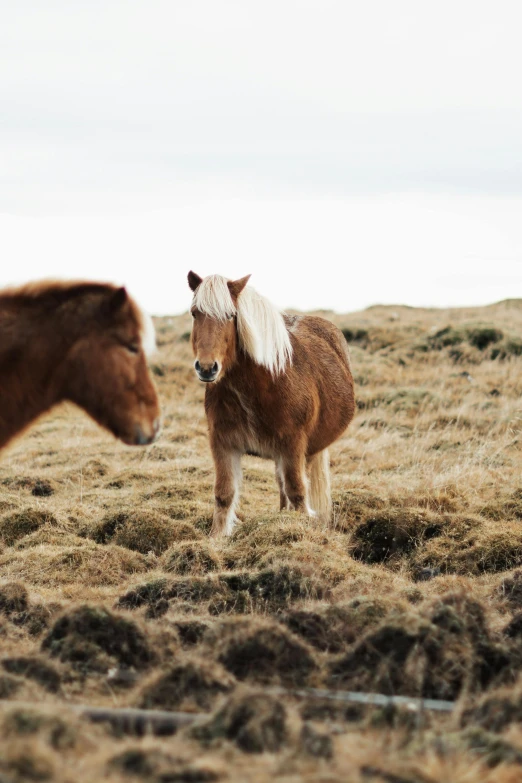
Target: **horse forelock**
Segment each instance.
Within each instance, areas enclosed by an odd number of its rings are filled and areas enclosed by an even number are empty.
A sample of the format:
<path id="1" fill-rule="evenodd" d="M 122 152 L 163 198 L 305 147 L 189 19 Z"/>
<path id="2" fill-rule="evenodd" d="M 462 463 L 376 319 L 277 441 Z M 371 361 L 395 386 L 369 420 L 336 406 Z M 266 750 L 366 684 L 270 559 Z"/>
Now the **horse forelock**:
<path id="1" fill-rule="evenodd" d="M 194 295 L 192 304 L 201 312 L 219 321 L 224 321 L 236 314 L 236 306 L 235 306 L 227 284 L 227 278 L 219 275 L 210 275 L 204 279 L 197 289 Z"/>
<path id="2" fill-rule="evenodd" d="M 210 317 L 222 321 L 236 315 L 239 345 L 245 353 L 258 364 L 265 367 L 274 375 L 281 374 L 292 359 L 292 347 L 290 337 L 282 313 L 264 297 L 258 294 L 253 288 L 246 286 L 239 295 L 236 306 L 229 291 L 227 278 L 219 275 L 211 275 L 203 280 L 194 294 L 193 306 Z"/>

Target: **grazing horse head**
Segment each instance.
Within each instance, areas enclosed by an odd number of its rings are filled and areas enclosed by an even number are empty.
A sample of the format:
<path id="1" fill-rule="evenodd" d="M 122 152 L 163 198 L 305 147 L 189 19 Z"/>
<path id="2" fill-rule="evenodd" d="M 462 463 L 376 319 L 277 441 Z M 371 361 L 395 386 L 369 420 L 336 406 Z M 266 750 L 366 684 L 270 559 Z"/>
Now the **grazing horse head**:
<path id="1" fill-rule="evenodd" d="M 207 383 L 217 381 L 235 362 L 237 347 L 237 339 L 236 320 L 239 296 L 248 282 L 250 275 L 235 281 L 226 281 L 224 277 L 214 276 L 209 280 L 210 285 L 201 286 L 203 279 L 191 271 L 188 276 L 189 286 L 195 294 L 190 312 L 194 320 L 192 332 L 192 345 L 195 358 L 195 370 L 200 380 Z"/>
<path id="2" fill-rule="evenodd" d="M 86 411 L 93 419 L 127 444 L 142 445 L 152 442 L 159 431 L 160 413 L 156 390 L 146 362 L 146 354 L 154 350 L 154 325 L 122 287 L 102 283 L 45 281 L 0 291 L 0 449 L 38 417 L 62 401 L 71 401 Z"/>
<path id="3" fill-rule="evenodd" d="M 160 410 L 156 390 L 147 365 L 147 355 L 155 349 L 154 328 L 150 317 L 143 313 L 124 288 L 101 285 L 97 295 L 93 295 L 91 301 L 85 301 L 84 319 L 76 325 L 75 334 L 62 367 L 62 397 L 80 406 L 98 423 L 128 445 L 145 445 L 154 441 L 160 429 Z M 78 314 L 82 312 L 82 304 L 78 303 Z"/>

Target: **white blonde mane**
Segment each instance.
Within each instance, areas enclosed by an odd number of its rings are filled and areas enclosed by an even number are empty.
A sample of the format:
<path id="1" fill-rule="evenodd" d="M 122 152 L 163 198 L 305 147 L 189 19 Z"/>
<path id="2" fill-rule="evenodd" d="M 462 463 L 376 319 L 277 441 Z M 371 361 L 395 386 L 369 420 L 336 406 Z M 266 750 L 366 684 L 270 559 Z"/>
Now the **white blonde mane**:
<path id="1" fill-rule="evenodd" d="M 274 375 L 283 372 L 292 359 L 292 348 L 289 334 L 284 321 L 283 315 L 276 307 L 250 287 L 246 286 L 238 297 L 238 304 L 236 309 L 227 285 L 227 278 L 219 275 L 212 275 L 205 278 L 195 292 L 193 304 L 197 309 L 211 317 L 223 321 L 236 315 L 238 335 L 240 347 L 258 364 L 265 367 Z"/>

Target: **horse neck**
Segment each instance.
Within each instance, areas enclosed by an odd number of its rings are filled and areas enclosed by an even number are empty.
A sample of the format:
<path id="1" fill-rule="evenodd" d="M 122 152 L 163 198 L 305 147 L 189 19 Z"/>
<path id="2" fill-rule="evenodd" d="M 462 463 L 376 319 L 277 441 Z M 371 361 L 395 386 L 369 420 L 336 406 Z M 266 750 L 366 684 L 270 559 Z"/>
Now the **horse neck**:
<path id="1" fill-rule="evenodd" d="M 0 448 L 6 444 L 15 434 L 44 412 L 61 400 L 56 381 L 56 370 L 67 351 L 67 345 L 56 313 L 47 311 L 45 317 L 37 315 L 33 307 L 27 307 L 17 301 L 16 306 L 8 298 L 0 296 L 0 394 Z"/>
<path id="2" fill-rule="evenodd" d="M 226 396 L 228 388 L 244 394 L 258 398 L 262 401 L 263 393 L 267 386 L 272 386 L 273 380 L 269 371 L 264 367 L 258 364 L 248 355 L 242 350 L 238 348 L 234 362 L 227 370 L 223 378 L 215 387 L 222 394 Z M 212 391 L 209 387 L 208 391 Z"/>

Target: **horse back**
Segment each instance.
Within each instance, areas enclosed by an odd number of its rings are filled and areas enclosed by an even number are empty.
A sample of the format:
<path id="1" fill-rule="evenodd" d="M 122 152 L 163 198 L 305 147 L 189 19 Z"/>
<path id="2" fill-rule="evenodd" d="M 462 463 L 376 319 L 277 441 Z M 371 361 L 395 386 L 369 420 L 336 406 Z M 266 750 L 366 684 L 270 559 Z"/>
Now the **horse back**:
<path id="1" fill-rule="evenodd" d="M 303 395 L 312 402 L 316 412 L 312 415 L 309 436 L 309 455 L 325 448 L 342 434 L 352 419 L 355 410 L 354 387 L 348 346 L 342 333 L 332 322 L 317 316 L 302 316 L 297 318 L 288 326 L 292 337 L 293 355 L 292 367 L 289 371 L 296 400 Z"/>

